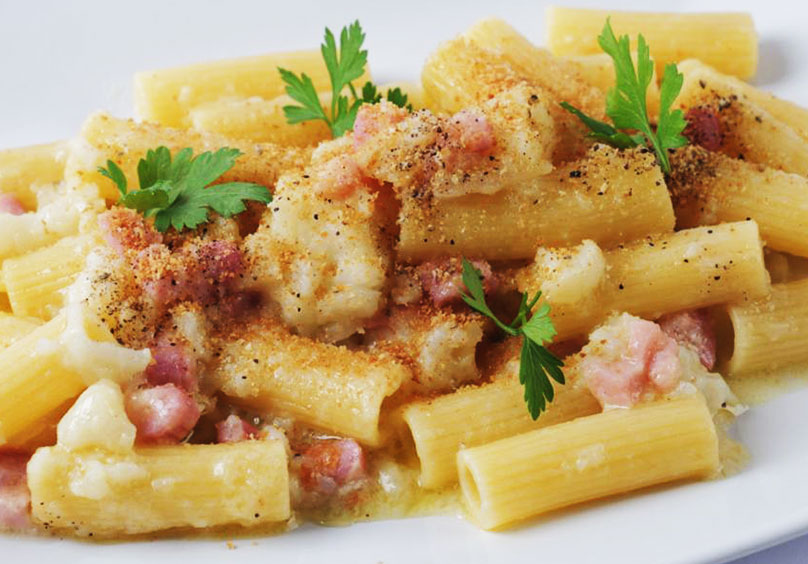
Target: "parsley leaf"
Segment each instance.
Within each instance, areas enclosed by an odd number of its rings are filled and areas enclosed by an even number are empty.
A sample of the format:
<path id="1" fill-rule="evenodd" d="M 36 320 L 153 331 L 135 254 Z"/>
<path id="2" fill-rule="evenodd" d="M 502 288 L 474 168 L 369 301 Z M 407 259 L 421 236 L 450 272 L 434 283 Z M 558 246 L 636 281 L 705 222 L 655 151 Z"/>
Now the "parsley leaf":
<path id="1" fill-rule="evenodd" d="M 363 86 L 362 91 L 362 101 L 365 103 L 374 104 L 380 102 L 382 98 L 382 94 L 378 92 L 377 86 L 368 80 Z"/>
<path id="2" fill-rule="evenodd" d="M 636 69 L 631 57 L 629 36 L 615 37 L 608 18 L 598 41 L 601 47 L 613 60 L 615 71 L 615 87 L 609 90 L 606 97 L 606 114 L 613 121 L 613 126 L 590 117 L 566 102 L 561 103 L 562 107 L 575 115 L 591 130 L 590 136 L 619 148 L 633 147 L 645 142 L 653 148 L 664 173 L 670 173 L 668 149 L 681 147 L 688 141 L 681 135 L 687 123 L 681 110 L 670 110 L 681 89 L 684 79 L 674 63 L 666 66 L 660 86 L 660 111 L 655 132 L 649 121 L 646 102 L 648 86 L 653 78 L 654 66 L 646 40 L 640 33 L 637 43 L 637 62 Z M 618 130 L 638 131 L 638 134 L 629 134 Z"/>
<path id="3" fill-rule="evenodd" d="M 680 108 L 671 112 L 671 107 L 681 90 L 684 78 L 675 64 L 667 64 L 664 70 L 660 90 L 660 111 L 657 135 L 662 146 L 668 148 L 677 148 L 687 145 L 688 139 L 681 134 L 688 125 L 683 112 Z"/>
<path id="4" fill-rule="evenodd" d="M 522 336 L 523 340 L 520 359 L 519 379 L 525 390 L 525 400 L 531 417 L 536 420 L 555 396 L 551 378 L 560 384 L 564 384 L 565 380 L 562 369 L 564 363 L 543 346 L 551 341 L 557 333 L 549 316 L 550 308 L 545 302 L 535 312 L 531 312 L 541 296 L 540 291 L 530 300 L 528 293 L 523 293 L 520 306 L 516 318 L 508 325 L 499 320 L 486 303 L 481 273 L 464 257 L 462 263 L 462 280 L 469 294 L 462 293 L 463 301 L 476 311 L 490 318 L 505 333 L 512 336 Z"/>
<path id="5" fill-rule="evenodd" d="M 645 138 L 640 134 L 631 135 L 619 131 L 609 124 L 588 116 L 573 106 L 563 101 L 560 105 L 566 110 L 575 115 L 591 130 L 589 136 L 603 142 L 618 148 L 622 149 L 634 147 L 643 142 Z"/>
<path id="6" fill-rule="evenodd" d="M 331 83 L 331 102 L 329 112 L 323 109 L 316 89 L 310 77 L 303 73 L 299 76 L 286 69 L 278 68 L 281 78 L 286 85 L 286 93 L 301 105 L 286 105 L 283 109 L 287 122 L 291 124 L 314 120 L 324 120 L 331 130 L 333 137 L 338 137 L 352 129 L 360 106 L 365 103 L 374 104 L 383 99 L 376 86 L 369 81 L 364 84 L 359 95 L 352 83 L 364 74 L 367 61 L 367 51 L 362 49 L 365 35 L 358 20 L 341 30 L 338 47 L 334 34 L 326 27 L 324 41 L 321 45 L 321 51 Z M 412 106 L 407 103 L 407 96 L 398 88 L 387 91 L 387 98 L 396 105 L 412 110 Z M 346 88 L 350 96 L 342 95 Z"/>
<path id="7" fill-rule="evenodd" d="M 99 167 L 98 170 L 102 175 L 112 180 L 116 185 L 119 191 L 123 196 L 127 194 L 127 180 L 124 173 L 117 164 L 110 160 L 107 160 L 107 168 Z"/>
<path id="8" fill-rule="evenodd" d="M 409 111 L 413 111 L 412 105 L 408 103 L 408 95 L 403 92 L 400 87 L 396 87 L 392 89 L 388 89 L 385 98 L 390 102 L 399 107 L 407 109 Z"/>
<path id="9" fill-rule="evenodd" d="M 173 159 L 167 147 L 161 146 L 156 149 L 147 151 L 146 157 L 140 160 L 137 167 L 140 190 L 127 191 L 127 180 L 122 170 L 111 160 L 107 160 L 107 167 L 98 167 L 100 173 L 115 182 L 121 195 L 118 204 L 143 213 L 147 217 L 154 217 L 156 230 L 164 233 L 171 227 L 178 231 L 188 228 L 193 229 L 207 221 L 210 209 L 227 218 L 246 210 L 245 200 L 269 203 L 272 198 L 270 191 L 264 186 L 242 182 L 232 182 L 209 186 L 234 166 L 236 159 L 242 154 L 238 149 L 222 148 L 214 152 L 204 152 L 194 157 L 192 148 L 185 148 L 179 151 Z"/>

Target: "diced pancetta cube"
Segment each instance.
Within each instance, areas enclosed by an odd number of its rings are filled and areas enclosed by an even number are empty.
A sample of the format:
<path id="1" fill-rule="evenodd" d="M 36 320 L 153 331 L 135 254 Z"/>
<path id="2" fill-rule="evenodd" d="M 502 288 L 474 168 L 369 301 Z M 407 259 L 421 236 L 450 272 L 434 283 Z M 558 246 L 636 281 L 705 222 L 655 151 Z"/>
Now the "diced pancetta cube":
<path id="1" fill-rule="evenodd" d="M 461 294 L 466 291 L 462 279 L 462 261 L 458 258 L 449 258 L 442 260 L 429 261 L 421 264 L 417 269 L 423 287 L 434 305 L 439 306 L 462 302 Z M 493 293 L 498 285 L 498 281 L 489 263 L 484 260 L 470 260 L 471 264 L 481 272 L 485 294 Z"/>
<path id="2" fill-rule="evenodd" d="M 230 443 L 243 441 L 258 437 L 260 432 L 257 428 L 235 414 L 232 414 L 224 420 L 219 422 L 215 425 L 217 433 L 217 443 Z"/>
<path id="3" fill-rule="evenodd" d="M 23 205 L 17 197 L 12 194 L 0 194 L 0 213 L 5 213 L 13 215 L 22 215 L 26 211 Z"/>
<path id="4" fill-rule="evenodd" d="M 173 384 L 167 384 L 159 386 L 136 389 L 127 394 L 126 401 L 126 411 L 129 418 L 137 429 L 137 440 L 142 443 L 170 444 L 179 442 L 187 436 L 196 424 L 200 416 L 200 410 L 196 402 L 189 393 Z"/>
<path id="5" fill-rule="evenodd" d="M 318 441 L 303 451 L 300 466 L 300 482 L 304 490 L 320 494 L 331 495 L 337 492 L 340 487 L 364 479 L 366 475 L 366 462 L 364 452 L 361 446 L 353 439 L 327 439 Z"/>
<path id="6" fill-rule="evenodd" d="M 27 486 L 26 467 L 29 458 L 28 454 L 16 453 L 0 453 L 0 530 L 20 531 L 30 529 L 32 525 L 29 516 L 30 494 Z"/>
<path id="7" fill-rule="evenodd" d="M 591 392 L 603 406 L 631 407 L 646 398 L 671 392 L 677 387 L 683 372 L 680 362 L 677 342 L 665 334 L 656 323 L 623 314 L 599 328 L 590 335 L 590 342 L 582 350 L 580 369 Z"/>
<path id="8" fill-rule="evenodd" d="M 716 361 L 716 336 L 711 320 L 706 310 L 690 310 L 665 315 L 660 318 L 658 322 L 663 331 L 679 343 L 692 349 L 697 353 L 701 362 L 707 370 L 712 370 Z"/>

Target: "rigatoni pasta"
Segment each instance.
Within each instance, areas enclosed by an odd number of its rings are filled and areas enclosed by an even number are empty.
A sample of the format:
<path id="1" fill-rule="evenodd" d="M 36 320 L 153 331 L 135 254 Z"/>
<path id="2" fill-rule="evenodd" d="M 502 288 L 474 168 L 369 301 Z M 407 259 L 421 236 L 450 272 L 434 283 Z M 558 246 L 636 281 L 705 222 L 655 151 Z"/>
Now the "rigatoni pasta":
<path id="1" fill-rule="evenodd" d="M 453 393 L 429 400 L 411 403 L 404 408 L 402 416 L 414 443 L 420 466 L 419 484 L 425 488 L 439 488 L 457 481 L 456 453 L 462 448 L 480 445 L 537 428 L 554 425 L 579 417 L 593 414 L 600 410 L 600 406 L 585 387 L 571 385 L 558 388 L 557 395 L 549 410 L 537 421 L 533 421 L 524 408 L 523 390 L 514 373 L 482 386 L 463 388 Z M 471 421 L 463 415 L 468 413 L 475 413 Z"/>
<path id="2" fill-rule="evenodd" d="M 194 129 L 218 134 L 237 139 L 247 139 L 259 142 L 268 142 L 292 146 L 311 146 L 330 138 L 330 130 L 324 122 L 307 122 L 296 124 L 288 124 L 282 109 L 294 101 L 285 94 L 268 100 L 256 97 L 246 98 L 226 98 L 209 102 L 195 107 L 190 112 L 189 116 Z M 325 107 L 330 103 L 330 94 L 324 94 L 322 98 Z"/>
<path id="3" fill-rule="evenodd" d="M 72 452 L 61 446 L 47 447 L 39 450 L 29 464 L 29 481 L 35 518 L 57 530 L 70 530 L 86 535 L 109 537 L 182 527 L 207 528 L 232 524 L 247 526 L 286 520 L 290 515 L 286 454 L 282 443 L 275 441 L 252 441 L 230 445 L 184 445 L 143 449 L 127 454 L 94 451 Z"/>
<path id="4" fill-rule="evenodd" d="M 808 361 L 808 333 L 804 311 L 808 305 L 808 280 L 797 281 L 773 285 L 769 295 L 749 303 L 732 305 L 726 308 L 731 326 L 731 337 L 726 368 L 732 374 L 750 374 L 762 371 L 770 371 L 779 367 Z"/>
<path id="5" fill-rule="evenodd" d="M 555 326 L 561 339 L 582 334 L 604 320 L 610 313 L 623 311 L 653 319 L 670 312 L 698 308 L 721 303 L 747 303 L 769 293 L 769 278 L 764 265 L 762 246 L 757 226 L 753 220 L 685 230 L 667 235 L 654 236 L 604 252 L 590 241 L 574 249 L 541 249 L 533 265 L 515 272 L 515 281 L 518 289 L 532 293 L 542 290 L 551 309 Z"/>
<path id="6" fill-rule="evenodd" d="M 490 195 L 474 194 L 443 200 L 408 198 L 403 201 L 400 216 L 401 229 L 398 246 L 399 256 L 413 262 L 453 254 L 492 259 L 522 259 L 532 257 L 539 246 L 569 245 L 590 238 L 607 247 L 647 235 L 672 230 L 674 220 L 671 204 L 662 176 L 646 155 L 635 152 L 619 153 L 608 147 L 598 147 L 583 159 L 568 164 L 532 183 L 506 187 L 499 193 Z"/>
<path id="7" fill-rule="evenodd" d="M 60 182 L 63 177 L 65 162 L 68 152 L 67 142 L 59 142 L 0 151 L 0 194 L 12 194 L 20 201 L 27 210 L 34 210 L 37 204 L 36 187 Z"/>
<path id="8" fill-rule="evenodd" d="M 257 145 L 244 140 L 231 140 L 213 134 L 207 135 L 199 132 L 173 129 L 150 124 L 118 119 L 102 113 L 96 113 L 87 120 L 83 126 L 77 148 L 71 153 L 66 166 L 65 175 L 70 182 L 95 184 L 101 188 L 101 195 L 110 200 L 116 200 L 120 195 L 114 185 L 103 177 L 96 169 L 110 159 L 115 161 L 129 178 L 133 178 L 132 189 L 137 187 L 135 171 L 139 160 L 153 146 L 161 144 L 175 150 L 188 146 L 198 151 L 214 147 L 229 146 L 243 150 L 246 156 L 239 164 L 236 173 L 239 178 L 274 185 L 280 170 L 302 166 L 309 153 L 305 150 L 292 147 L 286 148 L 271 144 Z"/>
<path id="9" fill-rule="evenodd" d="M 285 530 L 304 520 L 328 523 L 408 513 L 430 501 L 443 507 L 464 498 L 472 518 L 485 529 L 499 528 L 567 506 L 670 482 L 713 477 L 727 458 L 716 429 L 746 409 L 719 372 L 741 379 L 808 360 L 807 184 L 802 171 L 806 112 L 696 61 L 683 62 L 684 89 L 671 62 L 698 55 L 721 71 L 746 76 L 756 65 L 755 29 L 745 15 L 614 14 L 617 31 L 641 26 L 654 55 L 613 34 L 604 12 L 552 10 L 550 47 L 566 57 L 534 45 L 503 20 L 485 19 L 436 49 L 424 64 L 421 83 L 370 83 L 360 23 L 326 34 L 320 51 L 275 54 L 137 74 L 135 104 L 143 123 L 95 113 L 72 142 L 0 152 L 0 529 L 28 524 L 63 535 L 116 539 L 162 531 Z M 607 38 L 603 54 L 590 54 L 596 22 Z M 707 27 L 712 35 L 695 47 L 693 38 Z"/>
<path id="10" fill-rule="evenodd" d="M 282 67 L 298 72 L 307 73 L 319 90 L 327 90 L 329 85 L 327 70 L 318 51 L 310 50 L 218 61 L 155 71 L 138 73 L 135 77 L 135 109 L 142 119 L 171 127 L 186 127 L 190 125 L 189 112 L 197 106 L 229 97 L 249 98 L 254 96 L 271 99 L 283 94 L 285 87 L 275 69 Z"/>
<path id="11" fill-rule="evenodd" d="M 31 332 L 41 324 L 40 320 L 34 318 L 18 317 L 11 314 L 0 312 L 0 350 L 4 349 Z"/>
<path id="12" fill-rule="evenodd" d="M 774 108 L 778 115 L 783 115 L 783 109 L 778 103 L 766 102 L 764 94 L 748 96 L 751 87 L 739 89 L 727 78 L 698 62 L 691 62 L 684 67 L 685 82 L 675 104 L 687 111 L 701 109 L 715 116 L 720 127 L 720 143 L 717 149 L 731 157 L 802 175 L 808 175 L 808 143 L 802 130 L 791 125 L 791 120 L 781 120 L 768 111 L 767 107 Z M 795 111 L 798 124 L 804 122 L 803 111 Z"/>
<path id="13" fill-rule="evenodd" d="M 15 315 L 36 317 L 48 320 L 54 316 L 63 308 L 66 289 L 79 275 L 84 268 L 86 258 L 92 248 L 99 243 L 95 235 L 89 234 L 77 236 L 65 237 L 52 245 L 24 255 L 4 261 L 2 267 L 2 276 L 12 309 Z"/>
<path id="14" fill-rule="evenodd" d="M 476 522 L 483 528 L 491 529 L 562 507 L 596 498 L 623 493 L 650 486 L 677 480 L 709 477 L 719 471 L 718 441 L 713 421 L 703 399 L 696 395 L 625 410 L 616 410 L 590 416 L 461 451 L 458 455 L 458 469 L 465 502 Z"/>
<path id="15" fill-rule="evenodd" d="M 264 411 L 276 411 L 289 414 L 314 426 L 328 431 L 352 436 L 369 445 L 380 445 L 383 439 L 379 429 L 379 418 L 383 401 L 394 393 L 407 377 L 405 369 L 388 356 L 373 356 L 366 353 L 355 353 L 340 347 L 315 342 L 286 333 L 285 329 L 270 326 L 261 328 L 251 334 L 234 336 L 234 340 L 224 347 L 215 376 L 222 390 L 236 402 Z M 283 343 L 283 347 L 277 348 L 278 343 Z"/>
<path id="16" fill-rule="evenodd" d="M 801 256 L 808 256 L 808 241 L 801 235 L 808 227 L 808 181 L 806 177 L 734 159 L 696 147 L 688 147 L 679 151 L 672 157 L 673 171 L 668 181 L 676 211 L 678 227 L 684 228 L 750 219 L 754 219 L 760 228 L 761 236 L 769 248 Z"/>
<path id="17" fill-rule="evenodd" d="M 556 55 L 562 56 L 595 54 L 601 52 L 596 41 L 605 20 L 608 16 L 617 34 L 629 34 L 632 38 L 641 32 L 653 49 L 657 67 L 657 73 L 661 76 L 664 65 L 690 58 L 697 58 L 727 74 L 747 79 L 755 74 L 758 62 L 758 38 L 751 15 L 743 13 L 680 13 L 626 12 L 615 10 L 599 10 L 579 9 L 554 6 L 546 10 L 546 34 L 549 49 Z"/>

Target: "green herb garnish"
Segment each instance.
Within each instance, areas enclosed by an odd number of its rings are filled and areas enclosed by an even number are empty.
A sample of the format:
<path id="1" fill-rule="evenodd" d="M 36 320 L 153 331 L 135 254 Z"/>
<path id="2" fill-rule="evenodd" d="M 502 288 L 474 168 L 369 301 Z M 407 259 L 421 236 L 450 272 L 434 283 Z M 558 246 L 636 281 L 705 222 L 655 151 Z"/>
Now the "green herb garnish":
<path id="1" fill-rule="evenodd" d="M 523 340 L 520 358 L 519 380 L 526 390 L 524 396 L 531 417 L 536 420 L 555 396 L 551 378 L 560 384 L 566 383 L 562 370 L 563 362 L 547 349 L 543 345 L 552 341 L 557 332 L 549 316 L 550 307 L 545 303 L 540 306 L 537 311 L 531 314 L 541 295 L 539 291 L 531 300 L 528 293 L 523 293 L 517 316 L 509 325 L 499 320 L 486 303 L 481 274 L 469 261 L 463 258 L 462 263 L 462 280 L 469 294 L 462 294 L 463 301 L 473 309 L 491 319 L 505 333 L 512 336 L 522 336 Z"/>
<path id="2" fill-rule="evenodd" d="M 674 63 L 666 65 L 660 85 L 660 110 L 655 131 L 649 122 L 646 101 L 648 87 L 653 77 L 654 63 L 650 57 L 649 48 L 644 38 L 640 33 L 637 43 L 637 66 L 636 71 L 631 56 L 629 35 L 616 39 L 608 18 L 598 41 L 602 49 L 612 58 L 615 69 L 615 85 L 606 95 L 606 113 L 614 125 L 591 118 L 567 102 L 561 102 L 562 107 L 574 114 L 591 130 L 590 136 L 618 148 L 629 148 L 645 143 L 654 149 L 663 172 L 670 173 L 671 168 L 668 156 L 668 149 L 681 147 L 689 143 L 682 133 L 687 123 L 681 110 L 670 110 L 682 87 L 683 77 Z M 626 133 L 633 130 L 640 133 Z"/>
<path id="3" fill-rule="evenodd" d="M 287 121 L 291 124 L 314 120 L 322 120 L 326 122 L 335 138 L 352 129 L 359 107 L 365 103 L 378 103 L 382 97 L 375 85 L 369 81 L 365 83 L 358 94 L 353 82 L 364 74 L 367 61 L 367 51 L 362 49 L 365 35 L 358 20 L 341 30 L 338 49 L 333 33 L 326 27 L 324 42 L 321 46 L 321 51 L 331 82 L 331 97 L 330 112 L 324 110 L 311 78 L 304 73 L 299 76 L 292 72 L 282 68 L 278 69 L 282 79 L 286 86 L 286 93 L 301 105 L 286 105 L 283 109 Z M 398 88 L 388 90 L 386 97 L 393 104 L 411 110 L 407 96 Z M 351 97 L 342 94 L 347 87 Z"/>
<path id="4" fill-rule="evenodd" d="M 146 217 L 154 217 L 155 228 L 162 233 L 171 227 L 180 232 L 183 228 L 195 229 L 198 225 L 208 221 L 208 213 L 212 210 L 227 218 L 246 210 L 245 200 L 258 201 L 268 204 L 272 199 L 271 192 L 265 187 L 254 183 L 232 182 L 209 186 L 235 165 L 236 159 L 242 154 L 238 149 L 222 148 L 214 152 L 204 152 L 194 157 L 192 148 L 185 148 L 179 151 L 173 159 L 168 147 L 162 146 L 148 151 L 145 159 L 140 159 L 137 169 L 140 189 L 128 192 L 127 180 L 122 170 L 111 160 L 107 160 L 107 167 L 98 167 L 99 172 L 114 182 L 121 194 L 118 204 L 142 213 Z"/>

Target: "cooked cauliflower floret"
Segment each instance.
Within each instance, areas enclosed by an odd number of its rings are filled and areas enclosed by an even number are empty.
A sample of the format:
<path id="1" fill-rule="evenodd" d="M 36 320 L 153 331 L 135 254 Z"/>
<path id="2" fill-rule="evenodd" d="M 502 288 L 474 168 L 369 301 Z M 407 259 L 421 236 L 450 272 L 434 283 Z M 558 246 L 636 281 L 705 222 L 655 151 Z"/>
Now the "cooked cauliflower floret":
<path id="1" fill-rule="evenodd" d="M 266 292 L 279 309 L 282 320 L 302 335 L 318 338 L 328 342 L 339 341 L 362 329 L 367 320 L 375 315 L 384 302 L 384 289 L 390 262 L 390 244 L 385 233 L 385 222 L 379 219 L 380 201 L 385 195 L 360 185 L 350 186 L 346 180 L 341 186 L 322 187 L 329 179 L 312 170 L 306 175 L 288 175 L 280 179 L 274 199 L 257 232 L 246 238 L 245 245 L 249 273 L 260 289 Z M 335 182 L 344 181 L 343 175 L 335 174 Z"/>
<path id="2" fill-rule="evenodd" d="M 437 309 L 430 306 L 412 306 L 393 310 L 386 325 L 370 331 L 367 340 L 373 346 L 383 349 L 391 349 L 396 355 L 406 357 L 413 373 L 412 380 L 404 384 L 403 388 L 418 393 L 452 390 L 460 386 L 477 380 L 480 376 L 475 359 L 476 347 L 483 337 L 483 320 L 480 316 L 455 314 L 447 310 Z"/>

